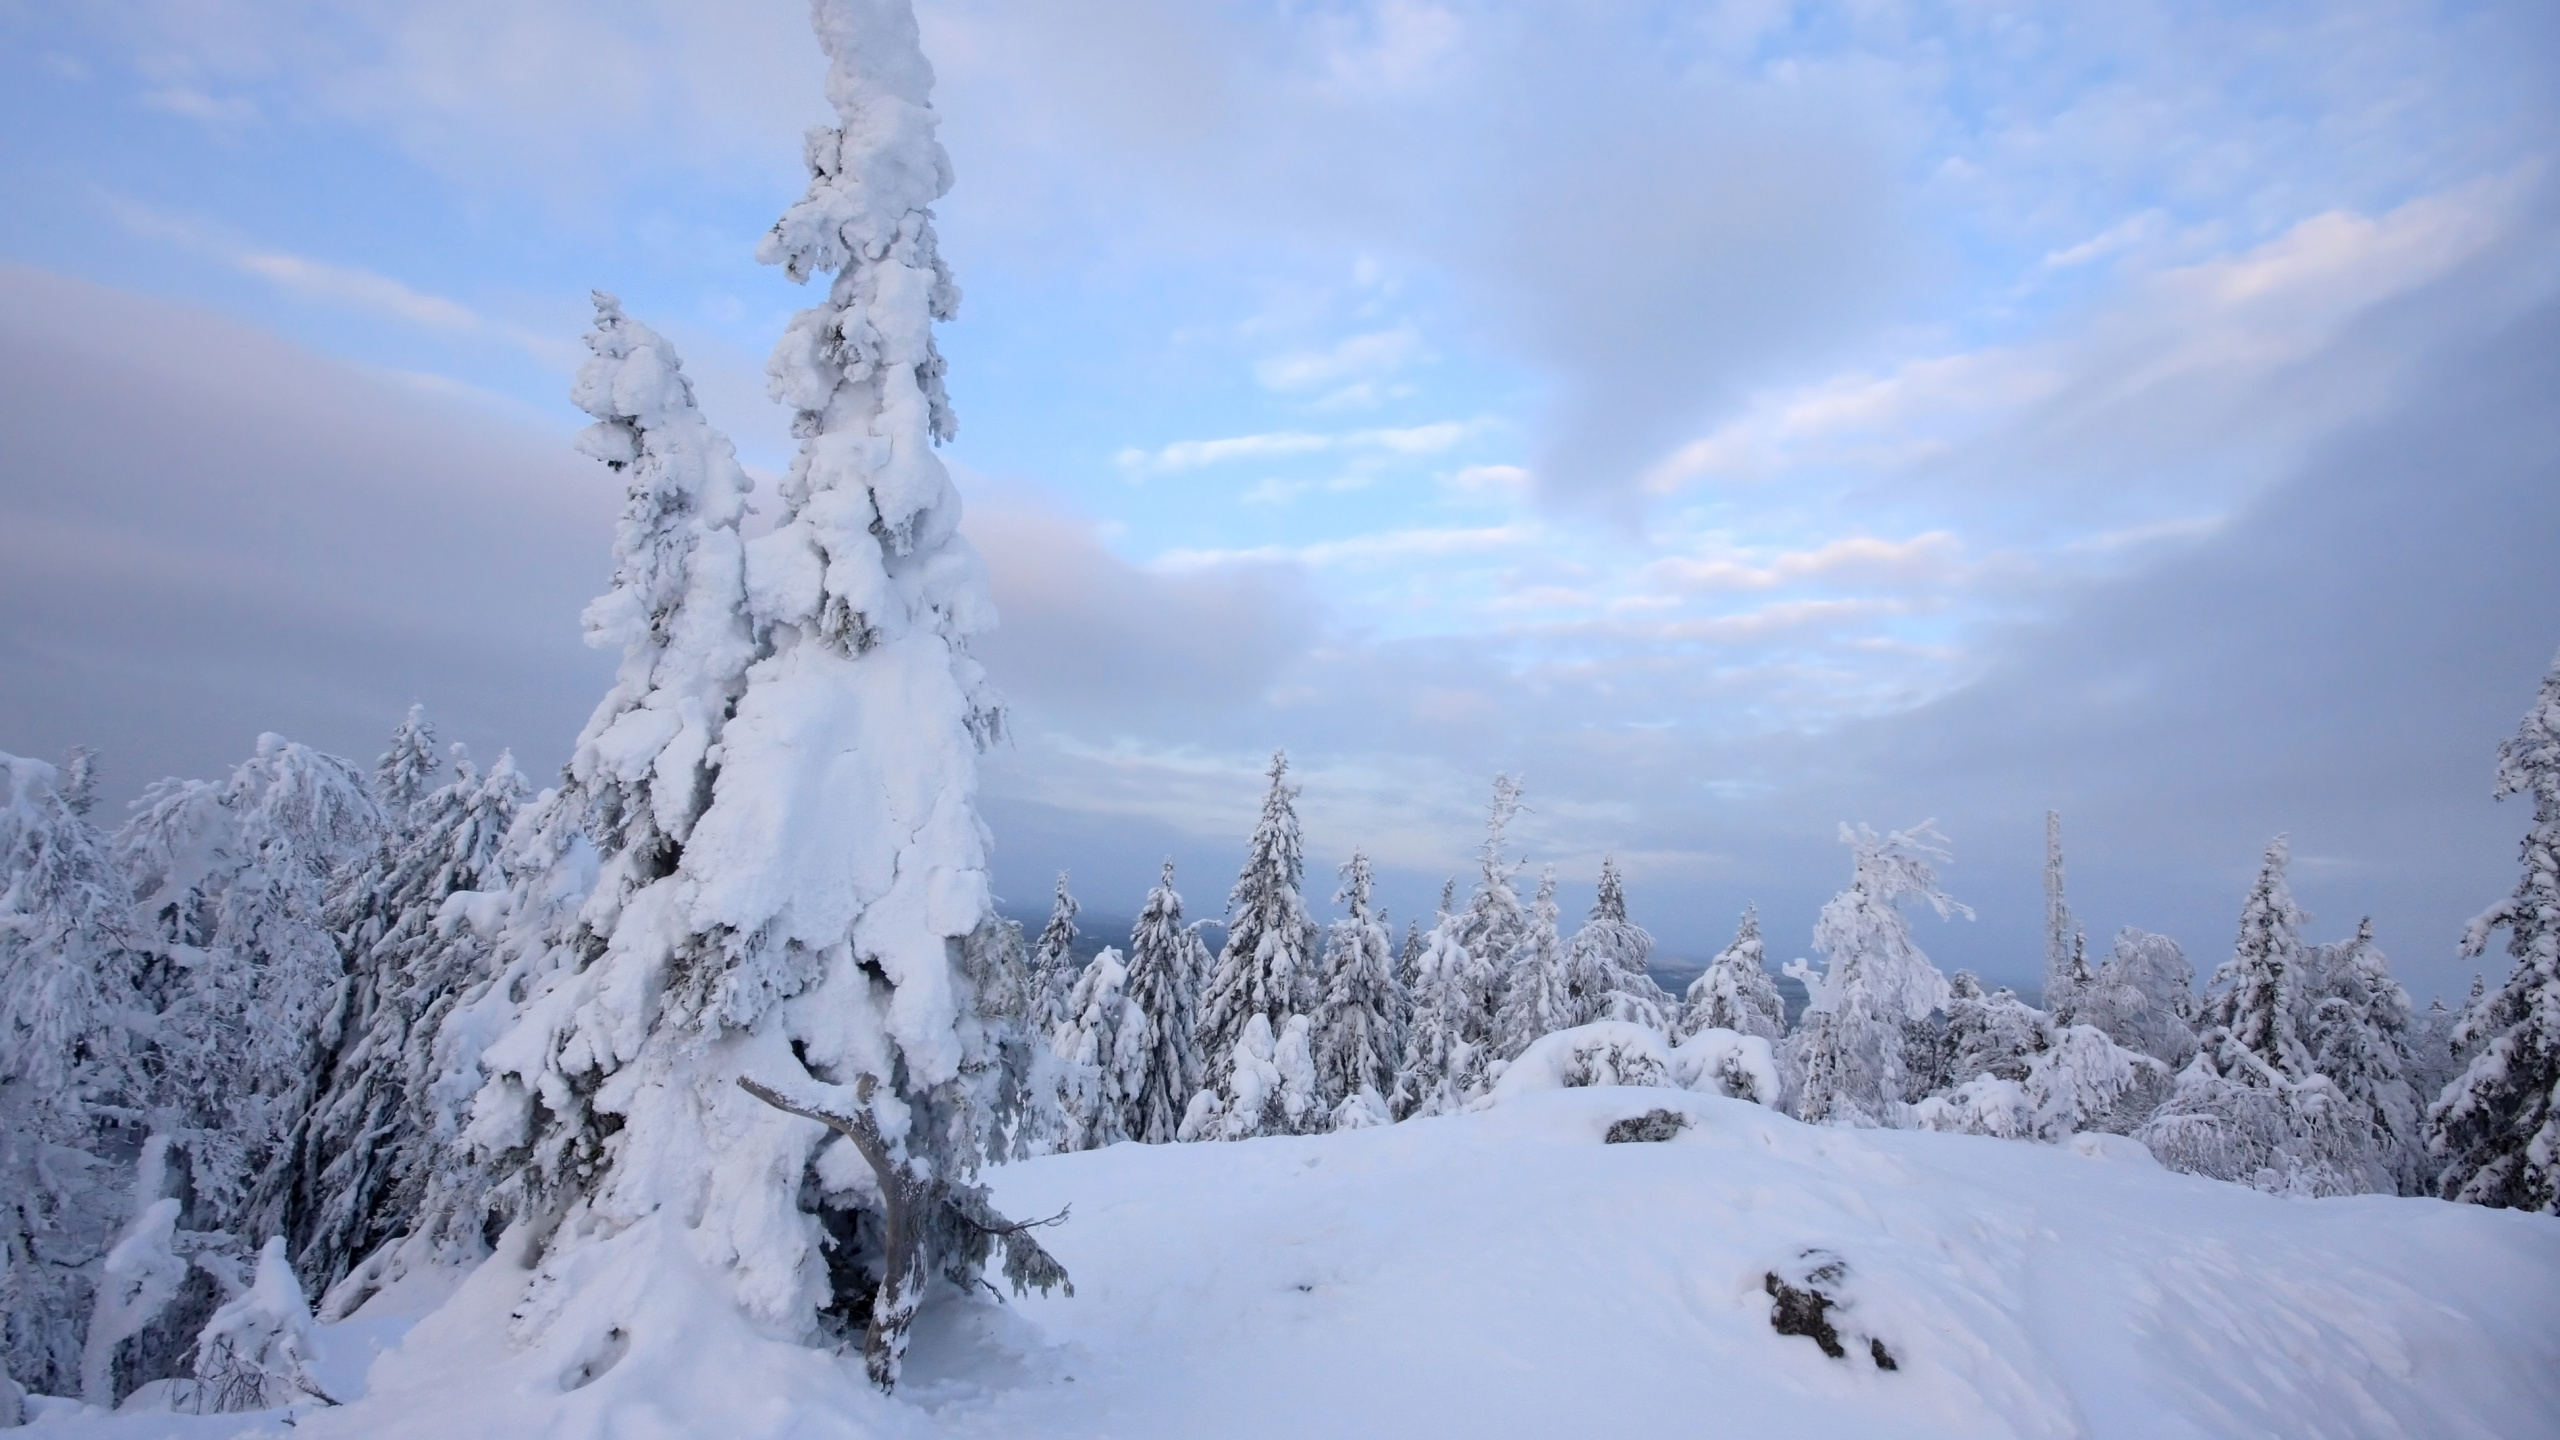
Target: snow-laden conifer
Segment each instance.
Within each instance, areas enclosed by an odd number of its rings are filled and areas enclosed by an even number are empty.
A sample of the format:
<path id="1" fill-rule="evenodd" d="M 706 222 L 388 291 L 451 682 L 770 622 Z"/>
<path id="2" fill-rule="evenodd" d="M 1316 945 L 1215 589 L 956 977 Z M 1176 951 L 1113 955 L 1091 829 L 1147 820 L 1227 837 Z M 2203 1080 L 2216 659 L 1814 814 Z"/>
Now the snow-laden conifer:
<path id="1" fill-rule="evenodd" d="M 285 1142 L 313 1097 L 324 1025 L 340 998 L 343 967 L 327 907 L 336 877 L 375 854 L 388 823 L 364 776 L 347 762 L 269 733 L 224 783 L 167 780 L 150 787 L 114 840 L 116 857 L 136 896 L 135 922 L 148 956 L 142 990 L 158 1009 L 149 1126 L 174 1140 L 188 1172 L 186 1230 L 230 1232 L 247 1242 L 275 1228 L 272 1206 L 252 1208 L 261 1172 L 284 1159 Z"/>
<path id="2" fill-rule="evenodd" d="M 129 894 L 103 839 L 83 817 L 54 765 L 0 753 L 0 976 L 0 1368 L 43 1393 L 75 1394 L 95 1266 L 123 1218 L 129 1124 L 146 1097 L 148 1018 L 138 993 L 141 955 L 128 916 Z"/>
<path id="3" fill-rule="evenodd" d="M 2233 955 L 2216 972 L 2197 1055 L 2179 1074 L 2170 1096 L 2136 1134 L 2166 1166 L 2291 1194 L 2345 1194 L 2368 1188 L 2371 1161 L 2370 1128 L 2327 1077 L 2318 1074 L 2296 1028 L 2307 958 L 2299 933 L 2304 920 L 2285 879 L 2290 843 L 2282 835 L 2271 843 L 2244 905 Z"/>
<path id="4" fill-rule="evenodd" d="M 1987 1070 L 1913 1106 L 1912 1120 L 1921 1129 L 2058 1143 L 2085 1129 L 2119 1133 L 2130 1126 L 2125 1102 L 2164 1071 L 2157 1061 L 2117 1045 L 2092 1025 L 2054 1027 L 2048 1044 L 2003 1075 Z"/>
<path id="5" fill-rule="evenodd" d="M 2212 1052 L 2216 1068 L 2227 1074 L 2253 1068 L 2296 1078 L 2312 1073 L 2311 1059 L 2296 1029 L 2306 955 L 2300 933 L 2305 917 L 2293 900 L 2286 877 L 2290 838 L 2280 835 L 2268 846 L 2261 869 L 2244 906 L 2233 956 L 2217 970 L 2208 1007 L 2205 1044 Z"/>
<path id="6" fill-rule="evenodd" d="M 1453 892 L 1444 889 L 1443 905 L 1415 963 L 1405 1047 L 1391 1104 L 1397 1120 L 1453 1112 L 1482 1092 L 1490 1062 L 1491 1034 L 1485 1022 L 1496 982 L 1490 966 L 1470 951 L 1462 938 L 1469 920 L 1466 911 L 1452 911 Z"/>
<path id="7" fill-rule="evenodd" d="M 1778 1043 L 1786 1033 L 1784 1001 L 1765 968 L 1765 947 L 1754 906 L 1745 908 L 1734 939 L 1715 956 L 1687 989 L 1675 1037 L 1684 1040 L 1710 1028 L 1726 1029 Z"/>
<path id="8" fill-rule="evenodd" d="M 413 704 L 377 761 L 373 778 L 375 796 L 395 824 L 417 803 L 436 788 L 435 780 L 445 761 L 436 749 L 435 732 L 422 704 Z"/>
<path id="9" fill-rule="evenodd" d="M 1486 836 L 1479 850 L 1479 873 L 1456 935 L 1470 957 L 1492 978 L 1481 1000 L 1486 1010 L 1470 1031 L 1479 1039 L 1489 1038 L 1496 1008 L 1530 918 L 1512 883 L 1514 867 L 1507 855 L 1507 830 L 1524 808 L 1520 781 L 1506 774 L 1496 776 L 1486 822 Z"/>
<path id="10" fill-rule="evenodd" d="M 1061 1064 L 1058 1099 L 1061 1113 L 1060 1149 L 1072 1151 L 1098 1148 L 1128 1138 L 1126 1123 L 1131 1097 L 1142 1087 L 1149 1037 L 1145 1016 L 1126 994 L 1128 971 L 1117 949 L 1106 947 L 1077 974 L 1064 1005 L 1069 1014 L 1051 1032 L 1049 1044 Z"/>
<path id="11" fill-rule="evenodd" d="M 1230 894 L 1227 937 L 1200 1000 L 1198 1041 L 1201 1062 L 1213 1076 L 1224 1071 L 1250 1017 L 1260 1014 L 1276 1035 L 1289 1017 L 1308 1013 L 1322 993 L 1317 951 L 1318 931 L 1304 903 L 1302 842 L 1295 808 L 1296 788 L 1288 783 L 1286 752 L 1275 752 L 1267 769 L 1268 786 L 1246 856 Z"/>
<path id="12" fill-rule="evenodd" d="M 2081 1022 L 2097 1026 L 2119 1044 L 2152 1057 L 2175 1070 L 2184 1066 L 2197 1051 L 2195 1024 L 2198 1015 L 2193 966 L 2173 939 L 2128 926 L 2119 931 L 2080 999 Z"/>
<path id="13" fill-rule="evenodd" d="M 2532 1211 L 2560 1212 L 2560 661 L 2556 661 L 2515 735 L 2501 743 L 2495 794 L 2529 796 L 2534 818 L 2521 846 L 2522 876 L 2512 896 L 2473 919 L 2463 937 L 2464 956 L 2478 956 L 2495 930 L 2507 929 L 2514 968 L 2495 992 L 2481 993 L 2469 1004 L 2450 1038 L 2465 1067 L 2431 1107 L 2432 1154 L 2439 1165 L 2435 1190 L 2447 1198 Z"/>
<path id="14" fill-rule="evenodd" d="M 1623 879 L 1612 856 L 1604 856 L 1595 902 L 1584 923 L 1565 946 L 1564 967 L 1576 1026 L 1604 1020 L 1638 1024 L 1669 1034 L 1678 1008 L 1646 969 L 1654 946 L 1653 937 L 1629 918 Z"/>
<path id="15" fill-rule="evenodd" d="M 1194 928 L 1184 925 L 1182 896 L 1173 888 L 1173 864 L 1165 861 L 1159 885 L 1151 890 L 1132 929 L 1126 993 L 1145 1023 L 1138 1063 L 1125 1090 L 1124 1130 L 1128 1137 L 1147 1143 L 1169 1143 L 1177 1138 L 1186 1109 L 1205 1077 L 1195 1037 L 1199 989 L 1207 963 L 1205 948 Z"/>
<path id="16" fill-rule="evenodd" d="M 1318 1102 L 1316 1072 L 1310 1046 L 1308 1017 L 1292 1014 L 1276 1033 L 1266 1017 L 1256 1012 L 1248 1020 L 1223 1075 L 1211 1077 L 1216 1083 L 1196 1093 L 1177 1131 L 1179 1140 L 1241 1140 L 1267 1135 L 1298 1134 L 1325 1128 L 1330 1117 Z"/>
<path id="17" fill-rule="evenodd" d="M 953 433 L 932 328 L 958 301 L 936 249 L 930 206 L 950 185 L 912 10 L 903 0 L 821 0 L 812 10 L 841 124 L 806 136 L 810 188 L 758 247 L 796 280 L 834 270 L 824 301 L 795 317 L 767 369 L 772 394 L 796 412 L 801 445 L 780 488 L 771 531 L 742 546 L 735 527 L 745 485 L 727 445 L 702 420 L 670 350 L 604 301 L 575 396 L 598 419 L 581 448 L 632 473 L 612 589 L 590 612 L 591 633 L 624 649 L 622 678 L 574 754 L 558 804 L 575 807 L 600 873 L 563 931 L 539 936 L 504 988 L 526 996 L 512 1024 L 478 1056 L 487 1076 L 466 1138 L 495 1166 L 519 1214 L 566 1210 L 543 1244 L 517 1329 L 550 1345 L 598 1344 L 639 1317 L 581 1295 L 615 1265 L 712 1264 L 714 1286 L 769 1331 L 821 1340 L 836 1319 L 859 1329 L 871 1379 L 892 1386 L 916 1309 L 937 1274 L 972 1282 L 996 1245 L 1016 1286 L 1064 1279 L 1026 1230 L 1001 1226 L 971 1174 L 1019 1113 L 1030 1051 L 991 993 L 1014 984 L 1016 931 L 993 916 L 976 797 L 976 749 L 1001 731 L 1000 712 L 967 645 L 994 621 L 981 563 L 958 533 L 960 502 L 933 445 Z M 517 883 L 531 916 L 578 847 L 560 843 L 558 866 Z"/>
<path id="18" fill-rule="evenodd" d="M 1841 827 L 1841 838 L 1854 854 L 1851 884 L 1825 905 L 1816 922 L 1815 945 L 1829 960 L 1820 974 L 1801 961 L 1791 962 L 1786 972 L 1808 987 L 1807 1021 L 1787 1046 L 1791 1067 L 1797 1072 L 1798 1116 L 1804 1120 L 1874 1126 L 1899 1123 L 1902 1106 L 1921 1097 L 1910 1088 L 1904 1053 L 1904 1028 L 1945 1005 L 1949 984 L 1916 943 L 1899 905 L 1908 898 L 1922 901 L 1943 917 L 1973 912 L 1939 889 L 1935 867 L 1950 857 L 1931 821 L 1908 829 L 1880 835 L 1864 824 Z M 1809 1022 L 1815 1013 L 1826 1017 L 1818 1026 Z"/>
<path id="19" fill-rule="evenodd" d="M 2012 1082 L 2023 1080 L 2036 1058 L 2053 1046 L 2056 1026 L 2049 1015 L 2025 1004 L 2007 987 L 1988 993 L 1972 973 L 1959 970 L 1950 983 L 1941 1042 L 1945 1057 L 1940 1068 L 1950 1084 L 1961 1084 L 1987 1075 Z"/>
<path id="20" fill-rule="evenodd" d="M 2408 1079 L 2413 1066 L 2411 1005 L 2404 989 L 2392 978 L 2367 917 L 2350 940 L 2309 951 L 2305 1011 L 2297 1027 L 2316 1071 L 2337 1087 L 2352 1117 L 2368 1127 L 2372 1172 L 2364 1188 L 2381 1193 L 2424 1194 L 2427 1179 L 2422 1104 Z"/>
<path id="21" fill-rule="evenodd" d="M 1558 927 L 1555 870 L 1551 865 L 1542 869 L 1539 885 L 1512 950 L 1493 1033 L 1494 1055 L 1501 1059 L 1513 1059 L 1544 1035 L 1575 1026 L 1581 1017 Z"/>
<path id="22" fill-rule="evenodd" d="M 1347 912 L 1329 928 L 1324 959 L 1324 992 L 1312 1020 L 1311 1046 L 1318 1104 L 1329 1118 L 1330 1128 L 1353 1128 L 1385 1121 L 1404 1047 L 1402 1001 L 1384 916 L 1375 909 L 1370 862 L 1357 851 L 1341 869 L 1341 885 L 1334 898 Z"/>
<path id="23" fill-rule="evenodd" d="M 503 890 L 500 853 L 529 788 L 506 753 L 483 775 L 456 744 L 450 781 L 411 803 L 407 820 L 379 863 L 360 871 L 335 906 L 349 969 L 345 1024 L 329 1055 L 319 1095 L 295 1133 L 291 1161 L 278 1172 L 284 1228 L 298 1275 L 313 1293 L 326 1293 L 379 1246 L 406 1230 L 421 1212 L 433 1164 L 459 1131 L 450 1095 L 438 1094 L 447 1059 L 439 1044 L 442 1017 L 485 975 L 490 951 L 482 939 L 446 914 L 453 897 Z"/>
<path id="24" fill-rule="evenodd" d="M 1036 1036 L 1053 1037 L 1059 1026 L 1077 1012 L 1070 1002 L 1070 992 L 1078 981 L 1079 964 L 1075 956 L 1079 934 L 1075 921 L 1081 907 L 1068 889 L 1068 875 L 1062 870 L 1056 879 L 1052 911 L 1036 939 L 1029 959 L 1026 1022 Z"/>

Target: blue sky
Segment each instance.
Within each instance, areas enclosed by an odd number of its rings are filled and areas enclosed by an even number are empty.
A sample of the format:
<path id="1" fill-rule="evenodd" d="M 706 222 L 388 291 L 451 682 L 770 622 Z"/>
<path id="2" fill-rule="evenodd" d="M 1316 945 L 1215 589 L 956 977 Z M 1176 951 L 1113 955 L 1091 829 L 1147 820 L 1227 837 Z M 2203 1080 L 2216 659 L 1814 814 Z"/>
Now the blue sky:
<path id="1" fill-rule="evenodd" d="M 988 664 L 1016 701 L 1019 738 L 987 771 L 1004 887 L 1034 897 L 1068 864 L 1097 912 L 1128 912 L 1160 855 L 1181 858 L 1196 905 L 1223 893 L 1271 746 L 1297 756 L 1317 863 L 1369 846 L 1408 914 L 1459 864 L 1491 773 L 1527 773 L 1526 852 L 1584 887 L 1605 849 L 1626 857 L 1638 909 L 1677 951 L 1709 949 L 1746 899 L 1794 946 L 1841 869 L 1835 822 L 1941 820 L 1981 923 L 1924 935 L 1942 960 L 2013 979 L 2032 967 L 2034 849 L 2046 805 L 2064 809 L 2087 923 L 2168 929 L 2209 970 L 2266 836 L 2292 829 L 2305 899 L 2328 930 L 2369 911 L 2418 989 L 2457 983 L 2449 927 L 2502 890 L 2518 817 L 2487 806 L 2487 763 L 2560 637 L 2550 425 L 2555 21 L 2533 4 L 1726 5 L 928 1 L 920 6 L 958 180 L 940 222 L 967 299 L 943 340 L 963 429 L 952 450 L 1008 616 Z M 362 754 L 413 694 L 465 739 L 556 764 L 603 671 L 575 648 L 575 597 L 601 580 L 609 487 L 559 452 L 588 288 L 605 286 L 681 345 L 713 416 L 767 474 L 789 453 L 761 357 L 803 295 L 750 253 L 799 184 L 796 133 L 825 118 L 803 7 L 775 3 L 147 3 L 0 7 L 0 218 L 20 393 L 0 500 L 50 568 L 13 595 L 0 748 L 105 743 L 113 775 L 210 770 L 273 727 Z M 121 606 L 173 575 L 216 575 L 186 592 L 192 665 Z M 237 422 L 202 445 L 124 443 L 190 406 Z M 400 617 L 323 638 L 309 612 Z"/>

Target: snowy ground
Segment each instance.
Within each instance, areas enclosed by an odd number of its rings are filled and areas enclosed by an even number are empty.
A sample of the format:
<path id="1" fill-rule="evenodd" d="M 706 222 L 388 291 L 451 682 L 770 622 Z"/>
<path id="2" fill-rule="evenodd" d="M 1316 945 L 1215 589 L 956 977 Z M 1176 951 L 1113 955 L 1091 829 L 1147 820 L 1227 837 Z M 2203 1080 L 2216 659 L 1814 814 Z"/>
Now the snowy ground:
<path id="1" fill-rule="evenodd" d="M 487 1267 L 413 1330 L 394 1304 L 329 1331 L 331 1379 L 349 1385 L 379 1344 L 366 1399 L 297 1417 L 80 1416 L 40 1422 L 59 1436 L 886 1436 L 1126 1437 L 1695 1435 L 1800 1436 L 2522 1436 L 2560 1433 L 2560 1220 L 2382 1196 L 2297 1202 L 2163 1171 L 2120 1141 L 2069 1149 L 1955 1136 L 1810 1128 L 1745 1103 L 1664 1090 L 1582 1089 L 1522 1096 L 1478 1114 L 1316 1138 L 1115 1149 L 1014 1165 L 994 1177 L 1001 1205 L 1017 1217 L 1075 1207 L 1046 1241 L 1077 1277 L 1074 1298 L 944 1304 L 920 1326 L 897 1400 L 864 1389 L 857 1362 L 763 1340 L 709 1301 L 681 1232 L 639 1229 L 612 1243 L 655 1294 L 645 1322 L 601 1351 L 511 1350 L 501 1339 L 522 1272 Z M 1763 1279 L 1810 1248 L 1846 1260 L 1845 1360 L 1772 1330 Z M 1693 1127 L 1667 1143 L 1603 1145 L 1607 1124 L 1662 1105 L 1690 1115 Z M 1880 1372 L 1857 1336 L 1882 1339 L 1900 1368 Z"/>

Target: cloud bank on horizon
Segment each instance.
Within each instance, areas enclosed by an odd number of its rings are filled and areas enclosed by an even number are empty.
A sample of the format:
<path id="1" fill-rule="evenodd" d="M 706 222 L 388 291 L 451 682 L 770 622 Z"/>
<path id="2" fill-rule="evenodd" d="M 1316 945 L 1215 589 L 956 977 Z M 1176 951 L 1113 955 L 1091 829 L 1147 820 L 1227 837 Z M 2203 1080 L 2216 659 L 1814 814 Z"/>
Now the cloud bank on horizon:
<path id="1" fill-rule="evenodd" d="M 2033 969 L 2041 810 L 2065 811 L 2082 914 L 2176 933 L 2209 968 L 2264 838 L 2291 829 L 2319 927 L 2344 933 L 2368 909 L 2414 988 L 2458 988 L 2453 928 L 2498 892 L 2519 820 L 2486 802 L 2488 760 L 2560 639 L 2560 208 L 2550 175 L 2560 20 L 2531 4 L 2017 7 L 1422 3 L 922 3 L 958 183 L 942 228 L 968 299 L 946 334 L 972 520 L 1007 618 L 986 659 L 1017 705 L 1019 742 L 987 762 L 1000 879 L 1033 900 L 1067 866 L 1098 914 L 1127 908 L 1167 852 L 1203 899 L 1225 883 L 1273 745 L 1295 756 L 1318 860 L 1369 846 L 1408 915 L 1459 865 L 1492 771 L 1528 774 L 1530 851 L 1587 882 L 1605 849 L 1627 862 L 1642 919 L 1697 952 L 1754 899 L 1787 947 L 1842 871 L 1833 823 L 1940 818 L 1983 923 L 1929 934 L 1941 960 L 2010 979 Z M 414 695 L 470 740 L 556 762 L 602 671 L 575 642 L 577 605 L 601 581 L 611 481 L 566 452 L 566 374 L 588 287 L 611 288 L 682 346 L 711 413 L 768 470 L 788 451 L 761 357 L 801 294 L 749 260 L 753 240 L 798 186 L 796 137 L 819 93 L 798 5 L 197 3 L 0 14 L 0 553 L 0 731 L 17 750 L 99 743 L 129 789 L 163 770 L 210 774 L 267 728 L 363 754 Z"/>

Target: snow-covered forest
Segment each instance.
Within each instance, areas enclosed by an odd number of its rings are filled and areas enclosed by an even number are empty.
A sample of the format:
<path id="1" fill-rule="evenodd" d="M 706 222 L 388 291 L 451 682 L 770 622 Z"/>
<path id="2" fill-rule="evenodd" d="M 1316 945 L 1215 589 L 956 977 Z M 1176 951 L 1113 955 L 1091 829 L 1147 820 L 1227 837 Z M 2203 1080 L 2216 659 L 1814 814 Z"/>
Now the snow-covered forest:
<path id="1" fill-rule="evenodd" d="M 1903 1384 L 1959 1431 L 1977 1402 L 2022 1433 L 2071 1433 L 2080 1406 L 2150 1403 L 2152 1379 L 2035 1372 L 2017 1335 L 2073 1301 L 2003 1302 L 2018 1278 L 1934 1276 L 1879 1237 L 2050 1193 L 2074 1245 L 2245 1249 L 2180 1273 L 2203 1322 L 2352 1368 L 2361 1403 L 2292 1412 L 2282 1423 L 2382 1433 L 2432 1424 L 2411 1395 L 2466 1390 L 2487 1430 L 2548 1407 L 2555 1227 L 2560 1191 L 2560 661 L 2513 736 L 2480 741 L 2523 832 L 2519 874 L 2456 942 L 2485 969 L 2466 1003 L 2413 1005 L 2370 929 L 2311 933 L 2276 835 L 2224 936 L 2088 935 L 2071 910 L 2063 816 L 2047 815 L 2041 990 L 2026 997 L 1930 960 L 1925 925 L 1972 915 L 1940 882 L 1952 842 L 1932 825 L 1842 824 L 1839 891 L 1812 919 L 1815 957 L 1772 956 L 1754 910 L 1679 994 L 1657 983 L 1642 894 L 1612 861 L 1570 878 L 1516 843 L 1523 783 L 1492 776 L 1481 841 L 1428 918 L 1387 915 L 1366 853 L 1311 877 L 1288 756 L 1276 752 L 1233 879 L 1173 873 L 1143 895 L 1078 896 L 1064 874 L 1036 931 L 999 910 L 976 804 L 977 755 L 1005 737 L 1005 708 L 970 644 L 997 620 L 937 447 L 955 428 L 933 326 L 959 305 L 931 211 L 952 181 L 907 0 L 819 0 L 836 125 L 807 137 L 808 184 L 755 256 L 816 287 L 767 366 L 800 448 L 774 494 L 756 489 L 664 337 L 600 292 L 573 398 L 593 420 L 576 444 L 623 493 L 611 583 L 583 624 L 620 668 L 556 777 L 441 745 L 429 710 L 411 709 L 368 765 L 270 734 L 226 777 L 158 782 L 120 818 L 95 804 L 100 756 L 8 756 L 0 823 L 0 1423 L 255 1412 L 376 1432 L 514 1405 L 534 1433 L 632 1354 L 649 1355 L 662 1425 L 721 1410 L 746 1434 L 792 1430 L 846 1377 L 1039 1430 L 1031 1397 L 1077 1378 L 1030 1331 L 1087 1324 L 1133 1368 L 1170 1340 L 1133 1316 L 1145 1285 L 1313 1295 L 1350 1281 L 1290 1259 L 1288 1232 L 1377 1221 L 1381 1260 L 1515 1268 L 1531 1303 L 1568 1303 L 1572 1265 L 1547 1256 L 1480 1202 L 1518 1179 L 1486 1156 L 1517 1153 L 1546 1172 L 1519 1200 L 1651 1265 L 1742 1268 L 1753 1335 L 1855 1380 L 1838 1414 L 1889 1413 Z M 2231 1357 L 2186 1334 L 2200 1424 L 2284 1413 Z M 1495 1292 L 1441 1297 L 1416 1373 L 1451 1371 Z M 1613 1194 L 1598 1133 L 1692 1167 Z M 779 1377 L 772 1395 L 674 1401 L 668 1373 Z M 1299 1211 L 1207 1224 L 1324 1164 Z M 2065 1286 L 2097 1336 L 2112 1272 L 2083 1268 Z M 1093 954 L 1079 918 L 1097 900 L 1137 920 Z M 2336 1255 L 2373 1281 L 2324 1291 L 2302 1272 Z M 1427 1173 L 1474 1194 L 1396 1199 L 1398 1177 Z M 2440 1281 L 2475 1301 L 2456 1330 L 2424 1286 Z M 1683 1363 L 1563 1349 L 1560 1367 Z M 1141 1428 L 1199 1423 L 1123 1398 Z M 1411 1404 L 1391 1398 L 1371 1418 L 1418 1434 Z M 1564 879 L 1597 883 L 1587 914 L 1559 904 Z M 485 1396 L 457 1389 L 473 1373 L 517 1375 Z M 825 1422 L 880 1434 L 887 1410 Z"/>

